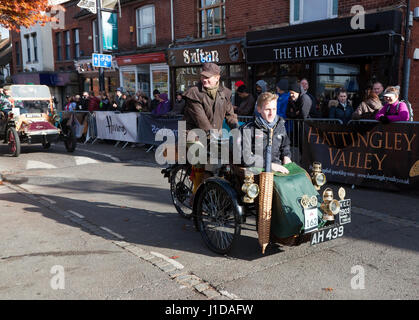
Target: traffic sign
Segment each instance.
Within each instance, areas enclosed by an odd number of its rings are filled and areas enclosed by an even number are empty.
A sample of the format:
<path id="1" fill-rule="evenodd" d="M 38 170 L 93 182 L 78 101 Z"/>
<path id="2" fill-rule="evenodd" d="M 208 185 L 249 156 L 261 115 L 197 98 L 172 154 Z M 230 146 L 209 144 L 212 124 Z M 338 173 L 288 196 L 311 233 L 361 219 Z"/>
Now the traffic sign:
<path id="1" fill-rule="evenodd" d="M 108 55 L 104 54 L 93 53 L 92 57 L 92 61 L 93 67 L 98 67 L 111 68 L 112 66 L 112 55 Z"/>

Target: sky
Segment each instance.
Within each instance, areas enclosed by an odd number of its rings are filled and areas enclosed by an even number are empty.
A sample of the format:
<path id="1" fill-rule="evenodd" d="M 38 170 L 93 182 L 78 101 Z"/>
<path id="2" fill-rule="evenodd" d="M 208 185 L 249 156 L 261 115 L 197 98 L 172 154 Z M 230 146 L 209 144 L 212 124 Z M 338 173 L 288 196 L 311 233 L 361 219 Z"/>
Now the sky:
<path id="1" fill-rule="evenodd" d="M 0 27 L 0 31 L 2 38 L 3 39 L 9 37 L 9 31 L 1 26 Z"/>

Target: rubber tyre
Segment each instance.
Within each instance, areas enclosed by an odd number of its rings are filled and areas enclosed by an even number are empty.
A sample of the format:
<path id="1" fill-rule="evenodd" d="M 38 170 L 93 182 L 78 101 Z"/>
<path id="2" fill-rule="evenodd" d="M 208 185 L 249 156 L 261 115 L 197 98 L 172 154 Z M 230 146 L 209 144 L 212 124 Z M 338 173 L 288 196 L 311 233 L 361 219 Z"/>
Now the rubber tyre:
<path id="1" fill-rule="evenodd" d="M 43 143 L 42 146 L 44 149 L 49 149 L 51 147 L 51 143 L 49 142 L 45 143 Z"/>
<path id="2" fill-rule="evenodd" d="M 237 241 L 241 231 L 241 218 L 234 205 L 233 200 L 229 194 L 225 189 L 215 182 L 207 182 L 204 190 L 199 193 L 196 206 L 197 209 L 194 217 L 196 226 L 201 234 L 203 241 L 211 251 L 220 254 L 225 254 L 229 252 Z M 229 230 L 224 232 L 220 229 Z"/>
<path id="3" fill-rule="evenodd" d="M 192 206 L 190 202 L 192 197 L 193 188 L 193 184 L 189 177 L 191 173 L 191 165 L 176 165 L 172 170 L 170 174 L 170 190 L 172 198 L 173 203 L 176 209 L 180 216 L 187 219 L 191 219 L 192 215 Z"/>
<path id="4" fill-rule="evenodd" d="M 18 134 L 15 128 L 13 127 L 12 127 L 8 129 L 7 134 L 7 139 L 9 147 L 9 152 L 13 155 L 11 156 L 17 157 L 20 155 L 21 149 L 20 139 Z"/>
<path id="5" fill-rule="evenodd" d="M 65 138 L 64 143 L 67 151 L 70 152 L 74 152 L 76 148 L 77 142 L 77 140 L 74 128 L 69 128 L 69 133 L 67 137 Z"/>

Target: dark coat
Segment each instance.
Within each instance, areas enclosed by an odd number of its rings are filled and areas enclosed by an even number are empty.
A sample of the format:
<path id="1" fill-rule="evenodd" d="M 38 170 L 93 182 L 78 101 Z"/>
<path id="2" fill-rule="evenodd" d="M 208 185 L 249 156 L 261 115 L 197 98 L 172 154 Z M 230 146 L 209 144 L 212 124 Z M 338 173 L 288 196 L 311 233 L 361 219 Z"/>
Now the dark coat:
<path id="1" fill-rule="evenodd" d="M 336 107 L 334 106 L 330 108 L 329 113 L 329 118 L 332 119 L 340 119 L 345 124 L 352 119 L 353 109 L 349 102 L 348 101 L 345 109 L 340 103 Z"/>
<path id="2" fill-rule="evenodd" d="M 238 127 L 237 115 L 234 113 L 234 109 L 231 103 L 231 91 L 228 89 L 220 85 L 217 92 L 216 99 L 214 100 L 207 94 L 202 85 L 202 83 L 198 83 L 198 85 L 194 86 L 187 90 L 184 94 L 186 101 L 184 112 L 184 119 L 186 122 L 186 129 L 189 130 L 196 128 L 200 128 L 208 133 L 212 129 L 222 130 L 223 120 L 225 119 L 230 128 Z"/>
<path id="3" fill-rule="evenodd" d="M 255 102 L 254 98 L 250 93 L 247 98 L 242 99 L 240 104 L 236 112 L 238 114 L 236 115 L 245 116 L 252 116 L 254 113 L 255 106 Z"/>
<path id="4" fill-rule="evenodd" d="M 291 98 L 289 99 L 288 104 L 287 114 L 287 118 L 296 119 L 305 119 L 310 118 L 310 113 L 312 106 L 313 102 L 311 98 L 306 94 L 302 93 L 304 94 L 300 94 L 300 95 L 296 101 L 291 100 Z"/>
<path id="5" fill-rule="evenodd" d="M 268 144 L 269 130 L 256 116 L 255 120 L 249 122 L 240 127 L 241 135 L 241 140 L 237 141 L 242 145 L 242 156 L 248 156 L 248 150 L 251 150 L 251 154 L 248 160 L 242 157 L 242 165 L 249 166 L 264 167 L 264 162 L 265 152 Z M 274 126 L 272 145 L 272 163 L 276 163 L 282 165 L 285 156 L 291 158 L 290 143 L 285 127 L 285 120 L 280 117 L 275 127 Z M 257 153 L 255 149 L 256 142 L 255 138 L 258 133 L 257 129 L 261 130 L 263 137 L 263 158 L 259 155 Z"/>

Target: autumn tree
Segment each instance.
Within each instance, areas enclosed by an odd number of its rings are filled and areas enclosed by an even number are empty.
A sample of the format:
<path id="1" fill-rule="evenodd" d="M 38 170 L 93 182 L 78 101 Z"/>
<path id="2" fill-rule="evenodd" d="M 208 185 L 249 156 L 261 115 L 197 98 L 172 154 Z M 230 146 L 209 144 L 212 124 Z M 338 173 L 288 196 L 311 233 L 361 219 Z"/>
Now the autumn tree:
<path id="1" fill-rule="evenodd" d="M 19 26 L 29 27 L 37 23 L 43 25 L 48 22 L 55 20 L 44 13 L 50 10 L 50 6 L 47 0 L 0 0 L 0 25 L 8 29 L 19 30 Z"/>

